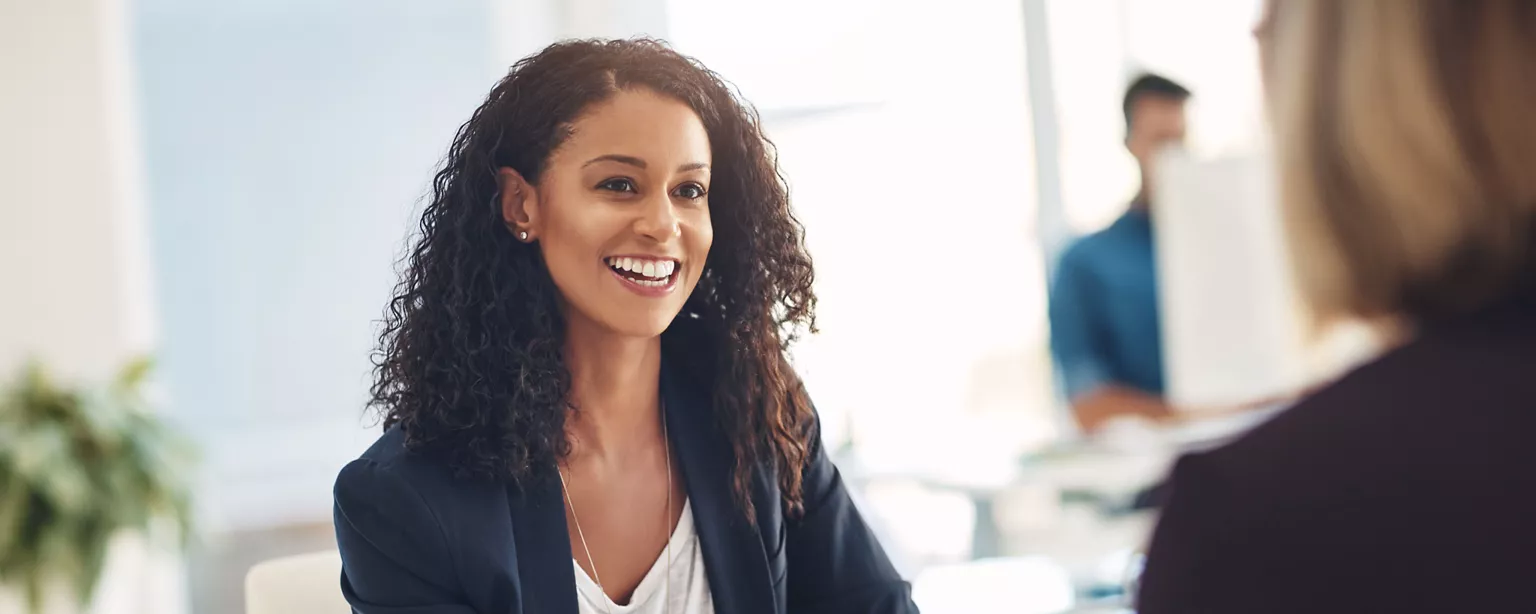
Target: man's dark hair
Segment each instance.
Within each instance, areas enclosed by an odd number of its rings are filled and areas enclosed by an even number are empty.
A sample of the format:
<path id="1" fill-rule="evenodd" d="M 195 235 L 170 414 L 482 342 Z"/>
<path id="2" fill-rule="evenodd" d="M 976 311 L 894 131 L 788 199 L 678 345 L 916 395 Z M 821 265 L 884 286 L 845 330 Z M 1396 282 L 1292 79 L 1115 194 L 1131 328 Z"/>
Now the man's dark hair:
<path id="1" fill-rule="evenodd" d="M 1191 91 L 1179 84 L 1167 78 L 1151 73 L 1142 73 L 1132 81 L 1126 90 L 1123 101 L 1123 111 L 1127 129 L 1131 128 L 1133 108 L 1136 102 L 1145 97 L 1160 97 L 1183 101 L 1191 96 Z"/>

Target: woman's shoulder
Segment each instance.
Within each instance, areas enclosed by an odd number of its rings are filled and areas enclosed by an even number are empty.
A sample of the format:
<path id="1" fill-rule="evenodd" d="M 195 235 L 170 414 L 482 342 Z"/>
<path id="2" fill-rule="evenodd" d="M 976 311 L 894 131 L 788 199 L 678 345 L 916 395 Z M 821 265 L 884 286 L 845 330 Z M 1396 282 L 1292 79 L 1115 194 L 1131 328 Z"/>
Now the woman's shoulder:
<path id="1" fill-rule="evenodd" d="M 435 509 L 461 507 L 461 503 L 499 492 L 499 486 L 492 481 L 458 476 L 444 459 L 415 452 L 407 447 L 405 436 L 399 426 L 385 429 L 379 438 L 358 458 L 345 465 L 337 476 L 334 493 L 338 503 L 351 499 L 403 498 L 413 505 L 420 503 Z"/>
<path id="2" fill-rule="evenodd" d="M 1536 393 L 1536 378 L 1529 377 L 1529 366 L 1536 363 L 1536 335 L 1508 330 L 1503 334 L 1478 337 L 1462 333 L 1428 335 L 1397 348 L 1357 368 L 1229 444 L 1201 455 L 1194 462 L 1233 488 L 1250 489 L 1257 499 L 1282 498 L 1289 502 L 1355 491 L 1370 483 L 1373 492 L 1399 485 L 1405 489 L 1422 489 L 1426 476 L 1409 475 L 1400 468 L 1420 466 L 1428 449 L 1439 455 L 1487 456 L 1496 452 L 1536 456 L 1522 440 L 1534 420 L 1526 400 Z M 1479 433 L 1503 433 L 1502 441 L 1492 441 Z"/>
<path id="3" fill-rule="evenodd" d="M 397 426 L 393 426 L 385 429 L 381 434 L 360 456 L 357 460 L 380 464 L 392 465 L 407 459 L 406 439 L 402 429 Z"/>
<path id="4" fill-rule="evenodd" d="M 407 447 L 405 434 L 397 425 L 385 429 L 378 439 L 356 459 L 343 468 L 343 476 L 350 471 L 382 472 L 407 481 L 430 480 L 440 477 L 450 471 L 446 464 L 414 452 Z"/>

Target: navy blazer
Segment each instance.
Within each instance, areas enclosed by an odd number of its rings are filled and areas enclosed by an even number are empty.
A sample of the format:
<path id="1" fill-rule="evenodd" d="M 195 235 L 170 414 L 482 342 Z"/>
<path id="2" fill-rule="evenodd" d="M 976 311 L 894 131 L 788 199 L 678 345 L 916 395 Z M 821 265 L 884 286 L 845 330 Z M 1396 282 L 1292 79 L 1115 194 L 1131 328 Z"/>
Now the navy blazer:
<path id="1" fill-rule="evenodd" d="M 456 479 L 442 462 L 405 451 L 400 429 L 391 427 L 363 456 L 344 467 L 335 483 L 335 526 L 343 564 L 341 589 L 356 613 L 368 614 L 577 614 L 575 579 L 561 490 L 557 479 L 530 480 L 520 487 L 503 481 Z M 667 422 L 690 499 L 714 605 L 721 614 L 892 614 L 917 613 L 908 584 L 902 580 L 858 512 L 817 436 L 804 477 L 804 516 L 793 520 L 783 517 L 778 484 L 771 471 L 759 471 L 751 486 L 757 521 L 749 523 L 733 499 L 730 444 L 711 416 L 707 386 L 663 365 L 661 387 Z"/>

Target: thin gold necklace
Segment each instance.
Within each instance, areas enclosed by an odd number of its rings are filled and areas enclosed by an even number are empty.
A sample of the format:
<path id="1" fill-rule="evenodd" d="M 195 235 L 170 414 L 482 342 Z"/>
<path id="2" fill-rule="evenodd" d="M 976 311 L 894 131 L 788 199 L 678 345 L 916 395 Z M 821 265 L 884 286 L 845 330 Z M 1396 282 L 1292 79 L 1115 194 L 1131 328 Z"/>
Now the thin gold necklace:
<path id="1" fill-rule="evenodd" d="M 672 484 L 670 441 L 665 415 L 665 407 L 661 406 L 662 426 L 666 465 L 666 514 L 664 518 L 664 534 L 666 541 L 663 555 L 666 560 L 665 584 L 661 611 L 665 612 L 668 608 L 670 597 L 670 583 L 672 564 L 671 546 Z M 563 495 L 568 506 L 578 532 L 578 536 L 592 572 L 593 579 L 602 594 L 604 611 L 612 614 L 611 600 L 607 595 L 602 583 L 593 557 L 585 539 L 577 511 L 571 498 L 564 472 L 557 467 L 561 482 Z"/>

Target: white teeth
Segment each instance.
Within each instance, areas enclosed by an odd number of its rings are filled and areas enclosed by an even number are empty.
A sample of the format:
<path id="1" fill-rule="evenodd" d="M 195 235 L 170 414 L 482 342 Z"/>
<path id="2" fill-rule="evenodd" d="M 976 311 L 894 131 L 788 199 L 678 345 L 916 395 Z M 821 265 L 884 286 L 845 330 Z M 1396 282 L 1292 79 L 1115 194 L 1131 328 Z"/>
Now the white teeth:
<path id="1" fill-rule="evenodd" d="M 663 285 L 676 269 L 676 262 L 671 260 L 646 260 L 624 257 L 608 259 L 608 265 L 616 270 L 630 272 L 651 279 L 647 280 L 631 280 L 647 285 Z"/>

